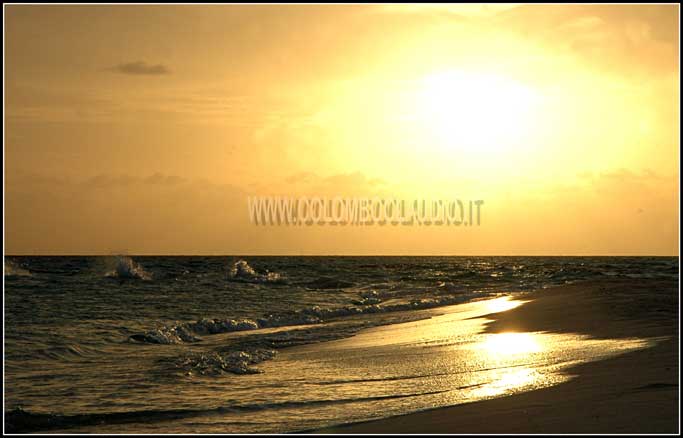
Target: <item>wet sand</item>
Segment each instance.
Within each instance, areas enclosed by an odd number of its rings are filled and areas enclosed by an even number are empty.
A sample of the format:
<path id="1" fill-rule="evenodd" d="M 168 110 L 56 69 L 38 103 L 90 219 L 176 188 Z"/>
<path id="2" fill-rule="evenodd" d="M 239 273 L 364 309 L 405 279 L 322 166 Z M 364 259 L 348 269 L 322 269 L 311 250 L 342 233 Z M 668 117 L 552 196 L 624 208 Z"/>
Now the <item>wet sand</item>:
<path id="1" fill-rule="evenodd" d="M 500 398 L 436 409 L 374 421 L 336 426 L 315 431 L 315 433 L 369 434 L 390 433 L 677 433 L 679 429 L 679 359 L 678 282 L 635 279 L 631 280 L 593 282 L 564 286 L 531 293 L 523 298 L 533 300 L 518 308 L 488 316 L 492 321 L 485 326 L 488 333 L 539 331 L 587 334 L 595 338 L 667 337 L 654 347 L 625 354 L 605 360 L 581 364 L 566 370 L 576 378 L 556 386 Z"/>

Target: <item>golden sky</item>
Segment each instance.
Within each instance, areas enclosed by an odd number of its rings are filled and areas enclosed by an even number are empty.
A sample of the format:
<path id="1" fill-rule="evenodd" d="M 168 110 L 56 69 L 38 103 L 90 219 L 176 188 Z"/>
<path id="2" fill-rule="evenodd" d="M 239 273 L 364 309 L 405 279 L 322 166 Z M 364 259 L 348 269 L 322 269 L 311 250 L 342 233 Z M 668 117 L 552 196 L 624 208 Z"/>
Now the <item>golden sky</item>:
<path id="1" fill-rule="evenodd" d="M 678 255 L 679 103 L 679 9 L 677 5 L 400 5 L 6 6 L 5 99 L 5 246 L 8 254 L 323 254 Z M 255 195 L 386 196 L 484 200 L 481 226 L 264 227 L 250 224 L 245 199 Z"/>

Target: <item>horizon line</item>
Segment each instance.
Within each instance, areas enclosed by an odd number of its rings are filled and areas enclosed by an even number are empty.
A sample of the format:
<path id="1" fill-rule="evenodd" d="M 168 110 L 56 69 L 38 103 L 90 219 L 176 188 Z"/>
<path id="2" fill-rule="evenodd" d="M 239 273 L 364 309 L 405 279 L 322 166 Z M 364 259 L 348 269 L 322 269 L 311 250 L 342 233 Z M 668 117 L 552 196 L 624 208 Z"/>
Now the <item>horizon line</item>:
<path id="1" fill-rule="evenodd" d="M 29 256 L 44 257 L 101 257 L 120 256 L 143 257 L 659 257 L 680 258 L 680 254 L 568 254 L 250 254 L 238 253 L 234 254 L 222 253 L 198 253 L 194 254 L 172 253 L 94 253 L 87 254 L 79 253 L 19 253 L 17 254 L 3 254 L 3 257 L 25 257 Z"/>

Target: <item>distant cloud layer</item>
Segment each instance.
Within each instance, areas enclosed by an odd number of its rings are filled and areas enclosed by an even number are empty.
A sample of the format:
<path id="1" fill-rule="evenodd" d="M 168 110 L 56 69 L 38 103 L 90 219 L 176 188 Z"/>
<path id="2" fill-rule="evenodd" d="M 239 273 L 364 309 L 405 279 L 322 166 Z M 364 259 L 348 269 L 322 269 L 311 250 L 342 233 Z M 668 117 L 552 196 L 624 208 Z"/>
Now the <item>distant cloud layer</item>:
<path id="1" fill-rule="evenodd" d="M 152 65 L 142 61 L 134 61 L 136 62 L 123 63 L 111 68 L 111 70 L 122 74 L 139 75 L 160 75 L 169 74 L 170 70 L 163 64 Z"/>

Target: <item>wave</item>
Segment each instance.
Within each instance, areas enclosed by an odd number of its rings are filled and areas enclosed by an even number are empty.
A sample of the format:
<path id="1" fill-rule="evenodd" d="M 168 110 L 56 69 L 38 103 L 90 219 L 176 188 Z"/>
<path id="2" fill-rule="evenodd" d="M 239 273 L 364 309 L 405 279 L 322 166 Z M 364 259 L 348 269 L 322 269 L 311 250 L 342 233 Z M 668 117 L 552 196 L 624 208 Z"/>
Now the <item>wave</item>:
<path id="1" fill-rule="evenodd" d="M 353 304 L 363 306 L 380 304 L 382 302 L 382 298 L 380 298 L 380 294 L 375 290 L 371 290 L 360 293 L 360 297 L 362 297 L 358 300 L 353 300 L 352 302 Z"/>
<path id="2" fill-rule="evenodd" d="M 203 319 L 192 322 L 160 327 L 142 334 L 130 335 L 129 340 L 143 343 L 164 344 L 195 343 L 202 340 L 198 335 L 206 335 L 289 326 L 319 324 L 334 319 L 356 315 L 396 312 L 427 309 L 436 307 L 464 303 L 475 296 L 471 294 L 461 294 L 457 296 L 444 296 L 422 299 L 415 299 L 410 301 L 384 305 L 376 304 L 369 304 L 370 300 L 380 300 L 371 296 L 364 298 L 366 305 L 358 306 L 347 306 L 328 308 L 317 306 L 310 307 L 287 313 L 266 315 L 255 320 L 247 318 L 237 319 Z M 480 292 L 476 296 L 483 296 Z"/>
<path id="3" fill-rule="evenodd" d="M 352 398 L 291 401 L 228 405 L 205 409 L 186 409 L 152 410 L 99 413 L 91 413 L 68 415 L 27 412 L 21 408 L 16 408 L 5 413 L 5 433 L 27 433 L 53 429 L 65 429 L 88 426 L 108 424 L 143 423 L 182 419 L 222 413 L 239 412 L 257 412 L 275 409 L 283 409 L 317 405 L 320 406 L 404 398 L 417 397 L 438 394 L 453 391 L 449 389 L 408 394 L 386 395 Z"/>
<path id="4" fill-rule="evenodd" d="M 37 351 L 37 354 L 52 359 L 68 361 L 72 359 L 98 355 L 101 352 L 93 348 L 77 344 L 65 344 L 67 345 L 55 346 L 46 348 Z"/>
<path id="5" fill-rule="evenodd" d="M 142 334 L 131 335 L 129 339 L 137 342 L 157 344 L 173 344 L 198 342 L 202 340 L 198 335 L 207 335 L 285 326 L 293 325 L 314 324 L 322 321 L 304 310 L 295 312 L 291 315 L 271 315 L 255 320 L 247 318 L 237 319 L 203 319 L 193 322 L 161 327 Z"/>
<path id="6" fill-rule="evenodd" d="M 233 264 L 228 274 L 228 279 L 235 281 L 254 283 L 285 283 L 285 277 L 279 273 L 266 271 L 263 275 L 259 273 L 249 265 L 247 261 L 241 259 Z"/>
<path id="7" fill-rule="evenodd" d="M 141 280 L 151 280 L 152 278 L 151 274 L 144 270 L 142 266 L 131 258 L 127 256 L 123 256 L 116 256 L 114 268 L 106 273 L 104 277 L 126 280 L 134 279 Z"/>
<path id="8" fill-rule="evenodd" d="M 197 353 L 182 357 L 174 361 L 173 365 L 176 369 L 180 369 L 188 377 L 192 377 L 196 375 L 207 376 L 216 376 L 225 373 L 240 374 L 255 374 L 263 372 L 251 366 L 273 358 L 277 352 L 271 349 L 252 348 L 247 350 L 229 351 L 225 352 L 221 351 L 216 351 L 205 353 Z"/>
<path id="9" fill-rule="evenodd" d="M 4 277 L 20 277 L 31 276 L 31 272 L 28 270 L 21 267 L 16 263 L 10 260 L 4 260 Z"/>
<path id="10" fill-rule="evenodd" d="M 163 358 L 158 360 L 160 377 L 185 378 L 199 376 L 217 376 L 227 373 L 242 375 L 261 373 L 254 365 L 273 358 L 278 349 L 345 338 L 352 336 L 363 328 L 423 319 L 429 315 L 406 311 L 460 303 L 472 298 L 462 296 L 420 300 L 383 306 L 373 305 L 362 307 L 353 306 L 334 308 L 321 308 L 316 306 L 299 310 L 288 315 L 272 315 L 254 320 L 247 319 L 235 320 L 213 320 L 207 319 L 163 328 L 130 337 L 130 341 L 159 344 L 175 344 L 201 341 L 197 334 L 212 334 L 239 330 L 248 331 L 243 336 L 226 339 L 219 348 L 212 347 L 207 351 L 189 350 L 180 356 L 174 356 Z M 382 317 L 367 318 L 339 319 L 346 315 L 382 314 Z M 285 330 L 248 333 L 259 328 L 284 326 Z M 334 324 L 323 324 L 328 321 L 334 321 Z"/>
<path id="11" fill-rule="evenodd" d="M 177 344 L 187 342 L 197 342 L 201 340 L 188 331 L 188 329 L 182 325 L 169 326 L 171 327 L 166 326 L 151 330 L 143 334 L 135 334 L 130 336 L 129 340 L 138 342 L 156 344 Z"/>

